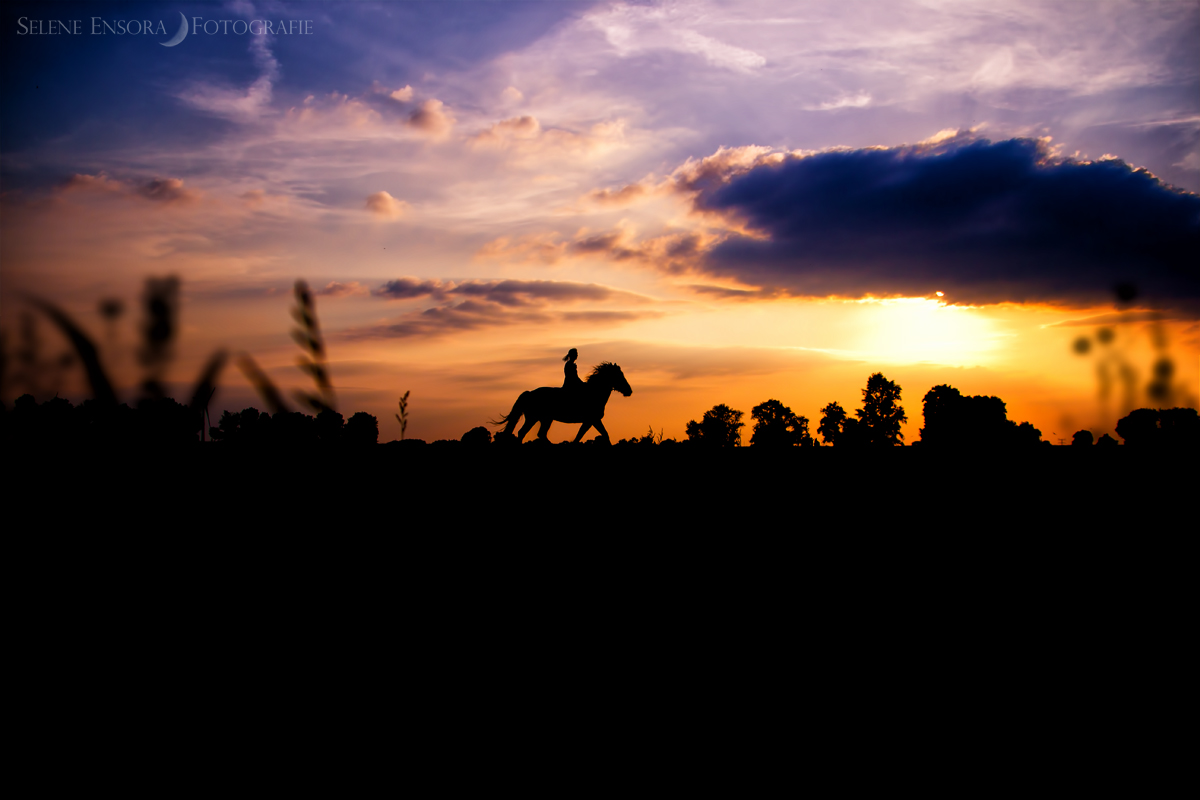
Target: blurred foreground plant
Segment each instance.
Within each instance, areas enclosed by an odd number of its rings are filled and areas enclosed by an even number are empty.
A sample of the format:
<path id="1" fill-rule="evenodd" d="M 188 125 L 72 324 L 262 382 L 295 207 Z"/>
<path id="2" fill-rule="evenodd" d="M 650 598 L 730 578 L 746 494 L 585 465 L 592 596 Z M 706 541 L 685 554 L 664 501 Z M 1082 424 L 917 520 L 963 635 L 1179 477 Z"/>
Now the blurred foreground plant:
<path id="1" fill-rule="evenodd" d="M 174 353 L 173 346 L 177 325 L 179 298 L 179 280 L 175 275 L 162 278 L 147 278 L 145 286 L 144 303 L 146 316 L 142 330 L 143 343 L 138 355 L 146 371 L 143 383 L 143 392 L 146 396 L 157 399 L 162 398 L 165 394 L 162 382 L 167 368 Z"/>
<path id="2" fill-rule="evenodd" d="M 325 347 L 317 319 L 312 293 L 304 280 L 297 280 L 294 289 L 297 306 L 290 312 L 301 327 L 292 331 L 292 337 L 306 353 L 298 357 L 299 368 L 312 377 L 320 394 L 316 395 L 298 390 L 294 393 L 298 399 L 318 413 L 327 410 L 335 410 L 335 397 L 326 364 Z"/>
<path id="3" fill-rule="evenodd" d="M 1129 331 L 1135 321 L 1148 321 L 1147 333 L 1156 352 L 1151 369 L 1151 378 L 1144 386 L 1145 400 L 1162 410 L 1179 403 L 1190 408 L 1200 402 L 1185 383 L 1174 382 L 1176 370 L 1163 320 L 1164 313 L 1156 311 L 1137 310 L 1132 306 L 1139 294 L 1136 285 L 1125 283 L 1114 287 L 1117 313 L 1094 331 L 1094 339 L 1085 334 L 1075 337 L 1071 346 L 1076 355 L 1085 356 L 1095 350 L 1096 368 L 1100 419 L 1106 422 L 1114 416 L 1109 404 L 1115 375 L 1123 387 L 1122 401 L 1115 416 L 1123 417 L 1131 413 L 1137 404 L 1139 373 L 1131 362 L 1129 354 L 1134 338 Z"/>
<path id="4" fill-rule="evenodd" d="M 408 420 L 407 409 L 407 405 L 410 391 L 406 391 L 403 396 L 399 399 L 399 413 L 395 415 L 400 425 L 401 433 L 400 440 L 404 440 Z"/>
<path id="5" fill-rule="evenodd" d="M 147 317 L 142 330 L 141 360 L 146 371 L 142 382 L 143 396 L 137 406 L 148 414 L 163 411 L 157 407 L 174 402 L 164 396 L 162 381 L 168 363 L 173 354 L 172 343 L 178 327 L 176 318 L 178 311 L 178 278 L 147 278 L 145 294 Z M 67 313 L 48 301 L 31 295 L 27 301 L 42 313 L 63 333 L 83 367 L 92 395 L 90 412 L 97 425 L 102 427 L 103 419 L 116 413 L 118 408 L 116 392 L 92 340 Z M 193 431 L 203 440 L 208 405 L 215 393 L 217 380 L 226 360 L 226 351 L 218 349 L 209 359 L 194 386 L 188 408 Z M 40 385 L 36 372 L 40 361 L 37 352 L 38 342 L 32 330 L 32 318 L 23 318 L 23 337 L 28 351 L 20 354 L 26 370 L 20 377 L 28 389 L 36 390 Z M 57 359 L 61 367 L 74 360 Z"/>
<path id="6" fill-rule="evenodd" d="M 42 356 L 35 314 L 22 313 L 17 368 L 10 373 L 6 333 L 0 329 L 0 394 L 6 394 L 13 383 L 27 390 L 14 404 L 14 414 L 0 417 L 4 440 L 16 437 L 26 444 L 37 442 L 103 441 L 178 442 L 213 439 L 291 443 L 310 441 L 373 444 L 379 439 L 377 419 L 361 411 L 346 421 L 333 407 L 335 395 L 326 364 L 326 350 L 317 319 L 312 295 L 303 279 L 295 283 L 296 306 L 291 313 L 300 326 L 291 333 L 306 353 L 300 359 L 300 368 L 314 379 L 318 393 L 295 392 L 297 398 L 317 412 L 317 419 L 289 410 L 281 392 L 247 352 L 239 355 L 236 363 L 270 410 L 268 415 L 251 408 L 234 415 L 225 411 L 218 426 L 213 426 L 208 411 L 228 355 L 222 348 L 213 352 L 196 380 L 187 407 L 166 396 L 165 379 L 178 331 L 179 281 L 175 276 L 147 279 L 143 299 L 145 311 L 137 354 L 144 371 L 137 410 L 120 403 L 94 342 L 67 313 L 43 298 L 27 297 L 28 303 L 53 323 L 67 339 L 73 351 L 48 360 Z M 53 387 L 60 386 L 65 370 L 77 361 L 83 366 L 92 397 L 77 407 L 57 396 L 39 405 L 32 393 L 46 395 L 47 374 Z M 115 323 L 124 305 L 110 297 L 100 303 L 100 316 L 107 322 L 110 344 L 116 346 Z M 401 402 L 402 434 L 407 422 L 407 392 Z"/>

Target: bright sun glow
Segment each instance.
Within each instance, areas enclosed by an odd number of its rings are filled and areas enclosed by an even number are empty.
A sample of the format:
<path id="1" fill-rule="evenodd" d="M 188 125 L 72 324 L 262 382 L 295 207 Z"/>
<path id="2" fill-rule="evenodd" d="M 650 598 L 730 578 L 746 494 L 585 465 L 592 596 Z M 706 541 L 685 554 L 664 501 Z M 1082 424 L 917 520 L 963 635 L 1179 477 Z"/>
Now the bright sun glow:
<path id="1" fill-rule="evenodd" d="M 989 363 L 1002 343 L 998 340 L 992 322 L 974 309 L 943 305 L 934 300 L 922 298 L 904 298 L 859 304 L 850 330 L 844 331 L 841 340 L 849 346 L 849 350 L 863 357 L 896 363 L 933 362 L 950 365 L 969 366 Z"/>

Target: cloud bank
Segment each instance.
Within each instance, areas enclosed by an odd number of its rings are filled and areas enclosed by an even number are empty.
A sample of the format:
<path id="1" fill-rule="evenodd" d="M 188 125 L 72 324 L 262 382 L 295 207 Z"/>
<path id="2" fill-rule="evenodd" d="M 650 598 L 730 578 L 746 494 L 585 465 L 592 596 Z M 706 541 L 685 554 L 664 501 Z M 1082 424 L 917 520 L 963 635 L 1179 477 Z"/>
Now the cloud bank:
<path id="1" fill-rule="evenodd" d="M 980 304 L 1006 301 L 1079 303 L 1109 300 L 1115 285 L 1129 282 L 1155 304 L 1200 306 L 1200 273 L 1194 263 L 1200 248 L 1200 196 L 1170 188 L 1148 172 L 1115 160 L 1080 162 L 1052 158 L 1044 141 L 1025 139 L 994 142 L 984 140 L 923 146 L 829 151 L 759 164 L 725 180 L 700 183 L 694 201 L 696 210 L 726 214 L 740 220 L 752 235 L 731 235 L 702 256 L 700 270 L 804 296 L 931 296 L 941 290 L 954 302 Z"/>

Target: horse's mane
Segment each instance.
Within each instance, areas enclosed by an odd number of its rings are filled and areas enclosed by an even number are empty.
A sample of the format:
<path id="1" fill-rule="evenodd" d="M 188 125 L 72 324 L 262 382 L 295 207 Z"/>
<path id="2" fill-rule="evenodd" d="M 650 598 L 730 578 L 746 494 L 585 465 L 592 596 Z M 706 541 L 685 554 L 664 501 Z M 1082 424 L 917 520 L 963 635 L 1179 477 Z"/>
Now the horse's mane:
<path id="1" fill-rule="evenodd" d="M 594 378 L 598 376 L 602 376 L 606 373 L 612 370 L 620 370 L 620 367 L 616 363 L 604 361 L 594 367 L 586 380 L 590 382 Z"/>

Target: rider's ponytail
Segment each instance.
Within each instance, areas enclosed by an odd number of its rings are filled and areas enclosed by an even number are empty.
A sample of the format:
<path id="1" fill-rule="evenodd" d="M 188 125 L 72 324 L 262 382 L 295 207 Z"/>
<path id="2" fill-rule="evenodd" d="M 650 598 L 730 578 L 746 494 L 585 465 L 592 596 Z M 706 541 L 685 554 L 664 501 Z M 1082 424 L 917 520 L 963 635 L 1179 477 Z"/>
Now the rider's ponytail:
<path id="1" fill-rule="evenodd" d="M 577 349 L 571 348 L 566 356 L 564 356 L 562 360 L 565 362 L 568 361 L 573 361 L 577 359 L 578 355 Z"/>

